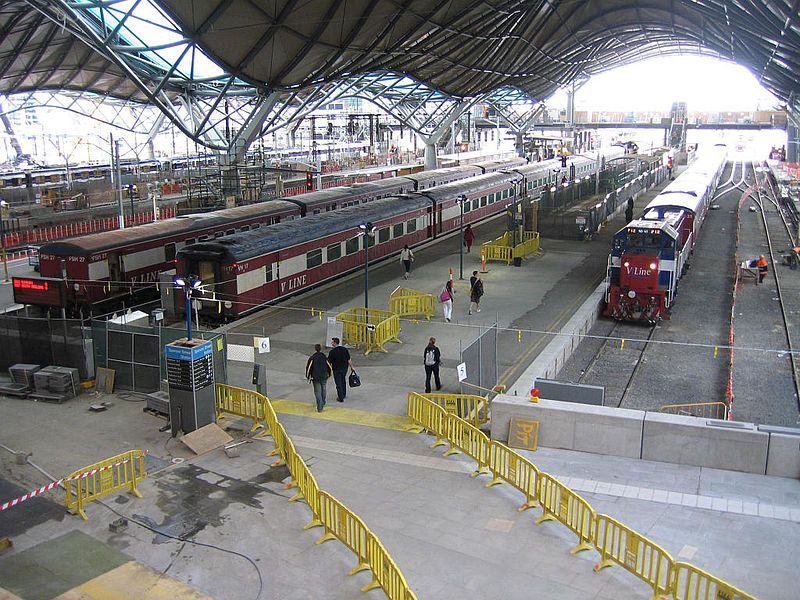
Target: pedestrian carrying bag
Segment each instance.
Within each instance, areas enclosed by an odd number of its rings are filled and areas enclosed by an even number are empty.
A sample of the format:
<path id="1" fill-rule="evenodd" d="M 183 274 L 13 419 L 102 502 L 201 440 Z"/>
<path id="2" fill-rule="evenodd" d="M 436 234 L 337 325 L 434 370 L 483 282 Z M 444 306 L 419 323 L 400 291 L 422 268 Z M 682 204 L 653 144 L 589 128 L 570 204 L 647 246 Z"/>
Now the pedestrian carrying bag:
<path id="1" fill-rule="evenodd" d="M 349 386 L 352 388 L 358 387 L 362 384 L 360 378 L 355 371 L 352 371 L 349 376 Z"/>
<path id="2" fill-rule="evenodd" d="M 445 289 L 443 289 L 439 296 L 440 303 L 441 302 L 445 302 L 448 300 L 450 300 L 450 296 L 449 292 Z"/>

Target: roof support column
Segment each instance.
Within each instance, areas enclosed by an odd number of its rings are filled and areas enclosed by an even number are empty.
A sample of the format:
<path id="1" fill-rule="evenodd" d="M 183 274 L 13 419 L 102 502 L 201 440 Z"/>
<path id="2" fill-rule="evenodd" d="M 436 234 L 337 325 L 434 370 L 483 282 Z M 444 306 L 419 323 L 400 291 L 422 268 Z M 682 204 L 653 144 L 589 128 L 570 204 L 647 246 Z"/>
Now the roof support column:
<path id="1" fill-rule="evenodd" d="M 786 161 L 793 163 L 800 162 L 800 116 L 797 111 L 789 110 L 787 112 L 788 119 L 787 126 L 787 138 Z"/>
<path id="2" fill-rule="evenodd" d="M 425 144 L 425 156 L 424 160 L 425 170 L 429 170 L 437 168 L 436 149 L 436 143 L 442 138 L 444 134 L 463 113 L 466 110 L 471 106 L 472 102 L 468 101 L 462 101 L 457 104 L 443 120 L 442 120 L 429 136 L 422 135 L 417 129 L 418 134 Z M 416 130 L 413 124 L 405 122 L 406 125 Z"/>
<path id="3" fill-rule="evenodd" d="M 278 93 L 273 92 L 267 95 L 259 95 L 256 109 L 251 112 L 242 128 L 236 134 L 230 143 L 227 154 L 231 164 L 239 163 L 246 153 L 248 148 L 261 132 L 262 126 L 265 119 L 275 106 L 278 101 L 279 97 Z"/>

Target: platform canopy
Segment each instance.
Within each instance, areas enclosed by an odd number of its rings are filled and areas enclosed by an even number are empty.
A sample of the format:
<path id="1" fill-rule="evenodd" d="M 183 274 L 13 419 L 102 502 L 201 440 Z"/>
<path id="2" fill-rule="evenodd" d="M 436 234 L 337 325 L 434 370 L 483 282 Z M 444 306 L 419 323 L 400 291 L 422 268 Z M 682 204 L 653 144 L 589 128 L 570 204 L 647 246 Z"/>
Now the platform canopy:
<path id="1" fill-rule="evenodd" d="M 418 106 L 425 95 L 442 96 L 455 103 L 500 95 L 510 91 L 540 102 L 558 89 L 609 69 L 659 55 L 681 53 L 711 55 L 748 67 L 762 85 L 795 110 L 800 104 L 800 25 L 798 0 L 560 0 L 540 1 L 465 0 L 0 0 L 0 92 L 7 95 L 39 89 L 74 89 L 156 104 L 174 121 L 180 118 L 166 107 L 182 97 L 184 128 L 202 139 L 204 128 L 190 125 L 202 112 L 206 131 L 216 119 L 205 114 L 221 109 L 219 98 L 250 98 L 241 123 L 253 135 L 252 118 L 267 122 L 279 105 L 307 106 L 308 98 L 330 93 L 370 97 L 376 90 L 376 76 L 414 87 Z M 370 93 L 359 83 L 369 77 Z"/>

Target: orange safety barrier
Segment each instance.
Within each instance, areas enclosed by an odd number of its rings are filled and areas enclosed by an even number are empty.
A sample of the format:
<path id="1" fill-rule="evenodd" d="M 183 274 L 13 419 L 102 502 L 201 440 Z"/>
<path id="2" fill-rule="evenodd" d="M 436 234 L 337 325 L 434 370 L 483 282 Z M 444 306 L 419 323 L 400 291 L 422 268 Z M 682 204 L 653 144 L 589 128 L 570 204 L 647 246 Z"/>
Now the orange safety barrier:
<path id="1" fill-rule="evenodd" d="M 450 448 L 443 454 L 447 456 L 462 452 L 476 461 L 477 469 L 472 473 L 472 477 L 489 473 L 488 462 L 490 441 L 487 435 L 466 421 L 453 414 L 447 414 L 447 437 L 450 443 Z"/>
<path id="2" fill-rule="evenodd" d="M 675 600 L 756 600 L 755 597 L 700 569 L 690 564 L 681 562 L 674 562 L 674 579 L 672 589 L 672 594 Z"/>
<path id="3" fill-rule="evenodd" d="M 216 398 L 215 407 L 217 420 L 224 418 L 224 414 L 229 414 L 249 419 L 254 421 L 250 431 L 253 432 L 260 428 L 267 429 L 266 416 L 266 404 L 268 400 L 265 396 L 253 391 L 227 385 L 221 384 L 216 386 Z"/>
<path id="4" fill-rule="evenodd" d="M 431 449 L 447 443 L 443 440 L 447 435 L 447 414 L 444 409 L 438 406 L 420 394 L 413 392 L 408 392 L 407 416 L 417 423 L 417 427 L 410 430 L 419 433 L 426 430 L 436 436 L 436 440 Z"/>
<path id="5" fill-rule="evenodd" d="M 379 587 L 383 590 L 389 600 L 416 600 L 416 597 L 410 589 L 404 577 L 395 563 L 378 538 L 370 532 L 367 539 L 367 556 L 369 563 L 369 567 L 373 575 L 373 581 L 360 590 L 366 592 Z"/>
<path id="6" fill-rule="evenodd" d="M 609 516 L 601 514 L 595 518 L 596 525 L 594 543 L 602 559 L 595 567 L 595 571 L 616 564 L 624 568 L 652 587 L 654 598 L 672 593 L 672 587 L 675 563 L 670 555 L 662 548 L 637 532 Z"/>
<path id="7" fill-rule="evenodd" d="M 367 556 L 367 539 L 368 529 L 361 519 L 335 497 L 324 491 L 320 491 L 318 496 L 319 500 L 319 514 L 321 523 L 326 533 L 315 543 L 320 544 L 333 539 L 338 539 L 352 551 L 356 554 L 358 564 L 347 575 L 351 575 L 370 568 Z"/>
<path id="8" fill-rule="evenodd" d="M 535 522 L 539 524 L 548 520 L 556 520 L 562 523 L 579 537 L 579 544 L 569 551 L 573 554 L 585 550 L 591 549 L 595 531 L 595 512 L 588 502 L 550 474 L 541 471 L 538 475 L 538 499 L 544 512 Z"/>
<path id="9" fill-rule="evenodd" d="M 522 511 L 535 506 L 538 495 L 538 486 L 540 471 L 534 464 L 501 442 L 491 441 L 488 465 L 494 478 L 484 486 L 487 488 L 499 484 L 508 483 L 517 489 L 525 495 L 526 501 L 517 510 Z"/>
<path id="10" fill-rule="evenodd" d="M 111 493 L 127 488 L 129 492 L 138 497 L 142 497 L 137 487 L 138 483 L 145 479 L 146 473 L 144 463 L 144 452 L 140 450 L 132 450 L 75 471 L 66 478 L 66 488 L 65 504 L 68 509 L 80 515 L 85 520 L 89 520 L 83 508 L 90 502 Z"/>

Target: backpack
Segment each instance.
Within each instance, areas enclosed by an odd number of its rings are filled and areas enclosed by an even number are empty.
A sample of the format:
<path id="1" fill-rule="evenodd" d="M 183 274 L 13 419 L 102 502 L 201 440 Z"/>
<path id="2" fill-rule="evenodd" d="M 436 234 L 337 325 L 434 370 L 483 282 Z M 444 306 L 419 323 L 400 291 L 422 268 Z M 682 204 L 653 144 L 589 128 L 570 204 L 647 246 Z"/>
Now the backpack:
<path id="1" fill-rule="evenodd" d="M 427 366 L 434 366 L 435 364 L 435 354 L 434 350 L 430 349 L 425 351 L 425 355 L 424 364 Z"/>
<path id="2" fill-rule="evenodd" d="M 445 287 L 440 294 L 439 297 L 440 302 L 446 302 L 446 301 L 451 299 L 450 295 L 447 289 Z"/>

